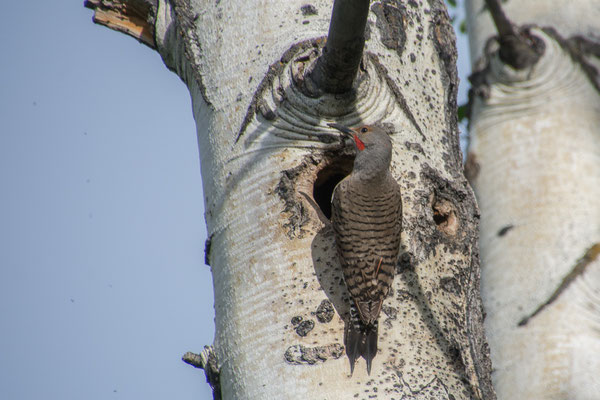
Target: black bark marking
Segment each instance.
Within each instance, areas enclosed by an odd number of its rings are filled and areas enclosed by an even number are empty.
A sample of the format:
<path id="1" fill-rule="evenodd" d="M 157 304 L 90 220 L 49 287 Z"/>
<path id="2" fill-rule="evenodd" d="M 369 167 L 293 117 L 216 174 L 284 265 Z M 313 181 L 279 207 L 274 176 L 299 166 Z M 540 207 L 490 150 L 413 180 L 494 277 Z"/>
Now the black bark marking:
<path id="1" fill-rule="evenodd" d="M 318 13 L 318 11 L 315 6 L 314 6 L 310 4 L 306 4 L 300 7 L 303 16 L 308 16 L 317 15 Z"/>
<path id="2" fill-rule="evenodd" d="M 415 142 L 409 142 L 407 141 L 404 143 L 406 148 L 410 151 L 412 151 L 425 155 L 425 153 L 422 147 L 419 143 Z"/>
<path id="3" fill-rule="evenodd" d="M 333 318 L 335 313 L 334 308 L 331 302 L 326 299 L 321 302 L 316 311 L 316 316 L 317 320 L 321 323 L 330 323 Z"/>
<path id="4" fill-rule="evenodd" d="M 507 234 L 510 230 L 514 228 L 514 225 L 510 224 L 506 226 L 505 226 L 498 231 L 497 234 L 498 237 L 502 237 Z"/>
<path id="5" fill-rule="evenodd" d="M 474 362 L 474 366 L 479 383 L 479 387 L 483 399 L 496 400 L 496 395 L 491 380 L 492 366 L 489 346 L 485 334 L 483 322 L 485 318 L 483 307 L 480 294 L 480 270 L 479 249 L 477 243 L 477 234 L 472 240 L 472 254 L 469 267 L 469 278 L 470 285 L 465 288 L 467 297 L 467 314 L 466 312 L 468 339 L 470 348 Z"/>
<path id="6" fill-rule="evenodd" d="M 576 36 L 569 39 L 568 41 L 570 45 L 569 47 L 572 51 L 572 57 L 577 57 L 577 60 L 580 64 L 597 91 L 600 93 L 600 74 L 597 68 L 590 62 L 585 57 L 593 57 L 600 58 L 600 43 L 588 39 L 581 36 Z"/>
<path id="7" fill-rule="evenodd" d="M 430 27 L 430 31 L 433 35 L 433 42 L 443 64 L 443 71 L 445 71 L 447 77 L 452 83 L 457 81 L 453 78 L 457 76 L 456 63 L 457 57 L 457 53 L 455 45 L 456 38 L 448 15 L 445 9 L 435 9 Z"/>
<path id="8" fill-rule="evenodd" d="M 393 327 L 391 322 L 397 319 L 398 312 L 398 309 L 390 306 L 386 306 L 384 305 L 381 310 L 386 317 L 387 317 L 383 322 L 385 326 L 389 329 Z"/>
<path id="9" fill-rule="evenodd" d="M 210 266 L 210 252 L 212 243 L 212 239 L 213 235 L 209 235 L 205 242 L 205 250 L 204 248 L 205 256 L 205 260 L 204 260 L 206 265 Z"/>
<path id="10" fill-rule="evenodd" d="M 587 39 L 581 36 L 575 36 L 565 40 L 554 28 L 549 27 L 545 27 L 541 29 L 556 41 L 569 54 L 573 61 L 579 64 L 596 90 L 600 93 L 600 80 L 599 73 L 596 67 L 585 58 L 591 56 L 600 57 L 600 43 Z"/>
<path id="11" fill-rule="evenodd" d="M 451 172 L 457 178 L 461 171 L 455 166 L 462 166 L 462 154 L 460 149 L 458 125 L 458 111 L 457 103 L 458 81 L 458 76 L 456 64 L 457 59 L 456 40 L 455 34 L 445 7 L 442 3 L 430 1 L 432 8 L 432 18 L 429 28 L 429 36 L 431 36 L 439 57 L 441 71 L 440 76 L 441 81 L 446 91 L 447 96 L 445 106 L 446 125 L 449 129 L 444 138 L 450 139 L 450 146 L 446 147 L 452 152 L 443 158 L 446 163 L 446 170 Z"/>
<path id="12" fill-rule="evenodd" d="M 397 274 L 401 274 L 406 271 L 414 271 L 414 265 L 415 263 L 413 255 L 409 252 L 403 252 L 399 258 L 397 266 Z"/>
<path id="13" fill-rule="evenodd" d="M 324 38 L 317 38 L 300 42 L 293 45 L 286 51 L 279 60 L 269 66 L 265 75 L 258 86 L 254 94 L 238 133 L 234 143 L 237 143 L 244 133 L 250 123 L 260 109 L 261 105 L 264 107 L 264 101 L 262 100 L 265 94 L 272 86 L 274 79 L 283 72 L 284 68 L 293 58 L 297 54 L 311 47 L 318 48 L 318 45 Z M 269 120 L 276 117 L 276 112 L 271 110 L 272 114 L 267 111 L 265 119 Z"/>
<path id="14" fill-rule="evenodd" d="M 394 96 L 399 107 L 402 109 L 409 120 L 420 134 L 424 142 L 428 140 L 423 133 L 421 129 L 409 108 L 405 99 L 400 89 L 394 82 L 390 76 L 387 70 L 379 61 L 378 56 L 372 53 L 368 52 L 366 54 L 374 65 L 377 72 L 379 76 L 384 78 L 389 88 L 392 92 Z"/>
<path id="15" fill-rule="evenodd" d="M 296 328 L 295 330 L 298 335 L 302 337 L 304 337 L 308 335 L 308 333 L 314 329 L 315 324 L 313 320 L 305 320 L 301 322 L 300 322 Z"/>
<path id="16" fill-rule="evenodd" d="M 477 157 L 473 152 L 468 152 L 464 168 L 464 174 L 468 181 L 472 184 L 477 177 L 479 173 L 480 169 L 480 165 L 478 162 Z"/>
<path id="17" fill-rule="evenodd" d="M 273 111 L 266 102 L 262 101 L 258 101 L 258 108 L 261 114 L 266 120 L 271 121 L 275 120 L 277 116 L 276 112 Z"/>
<path id="18" fill-rule="evenodd" d="M 399 57 L 402 55 L 406 41 L 406 32 L 405 34 L 407 16 L 406 9 L 402 4 L 394 4 L 389 0 L 385 0 L 379 3 L 376 3 L 371 6 L 371 10 L 376 16 L 376 26 L 380 32 L 382 43 L 388 48 L 397 52 Z"/>
<path id="19" fill-rule="evenodd" d="M 210 100 L 206 92 L 206 87 L 203 82 L 200 66 L 195 61 L 196 58 L 191 46 L 195 45 L 201 50 L 201 43 L 197 34 L 195 25 L 196 15 L 191 12 L 195 9 L 191 4 L 190 0 L 173 0 L 173 10 L 177 18 L 175 18 L 177 34 L 184 38 L 182 41 L 183 43 L 185 57 L 189 64 L 189 68 L 181 68 L 182 71 L 188 71 L 196 82 L 204 100 L 210 108 L 214 106 Z M 180 76 L 186 83 L 189 88 L 191 83 L 187 81 L 187 76 Z M 175 67 L 169 66 L 170 70 Z"/>
<path id="20" fill-rule="evenodd" d="M 455 277 L 451 276 L 453 277 L 442 277 L 440 280 L 440 287 L 446 291 L 451 293 L 455 295 L 461 295 L 462 293 L 460 284 Z"/>
<path id="21" fill-rule="evenodd" d="M 523 318 L 518 324 L 518 326 L 523 326 L 527 324 L 529 320 L 537 315 L 545 308 L 554 302 L 571 284 L 574 280 L 585 272 L 587 266 L 598 258 L 600 254 L 600 243 L 596 243 L 588 249 L 584 255 L 577 262 L 570 272 L 565 276 L 560 284 L 548 299 L 547 301 L 542 304 L 531 314 Z"/>
<path id="22" fill-rule="evenodd" d="M 312 365 L 326 361 L 329 359 L 339 359 L 344 353 L 344 347 L 339 344 L 335 343 L 330 345 L 310 347 L 299 345 L 290 346 L 285 352 L 284 357 L 285 362 L 295 365 Z"/>

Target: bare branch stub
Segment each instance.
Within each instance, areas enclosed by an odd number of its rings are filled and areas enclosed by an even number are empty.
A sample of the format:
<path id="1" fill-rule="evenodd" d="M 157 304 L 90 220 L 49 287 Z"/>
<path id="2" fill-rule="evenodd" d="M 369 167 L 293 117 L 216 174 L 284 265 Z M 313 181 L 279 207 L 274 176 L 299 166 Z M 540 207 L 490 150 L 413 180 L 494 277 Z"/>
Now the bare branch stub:
<path id="1" fill-rule="evenodd" d="M 204 350 L 199 354 L 191 352 L 186 352 L 182 358 L 182 360 L 188 364 L 205 371 L 206 378 L 213 391 L 213 400 L 221 400 L 220 372 L 215 353 L 212 346 L 204 346 Z"/>
<path id="2" fill-rule="evenodd" d="M 529 29 L 520 29 L 513 24 L 507 17 L 500 5 L 499 0 L 485 0 L 487 6 L 492 17 L 498 33 L 498 41 L 500 45 L 499 57 L 502 61 L 516 69 L 523 69 L 531 66 L 537 63 L 544 51 L 544 46 L 542 41 L 538 38 L 530 34 Z"/>
<path id="3" fill-rule="evenodd" d="M 362 56 L 365 40 L 365 30 L 369 8 L 369 0 L 336 0 L 334 4 L 327 41 L 322 53 L 316 61 L 314 66 L 306 78 L 314 84 L 314 88 L 309 89 L 312 95 L 318 95 L 323 92 L 330 93 L 343 93 L 349 91 L 356 76 Z"/>
<path id="4" fill-rule="evenodd" d="M 155 24 L 158 6 L 158 0 L 84 0 L 84 7 L 94 10 L 93 21 L 109 28 L 129 35 L 153 49 L 156 49 L 155 34 Z"/>

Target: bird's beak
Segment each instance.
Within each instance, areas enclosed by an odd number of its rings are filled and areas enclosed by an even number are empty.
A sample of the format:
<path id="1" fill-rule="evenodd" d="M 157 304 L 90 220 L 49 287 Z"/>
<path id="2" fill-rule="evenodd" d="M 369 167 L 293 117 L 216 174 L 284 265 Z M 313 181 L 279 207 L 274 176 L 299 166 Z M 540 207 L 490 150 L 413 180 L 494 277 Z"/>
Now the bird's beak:
<path id="1" fill-rule="evenodd" d="M 328 123 L 327 125 L 333 128 L 338 130 L 344 134 L 349 136 L 352 137 L 355 133 L 353 130 L 345 126 L 335 123 Z"/>

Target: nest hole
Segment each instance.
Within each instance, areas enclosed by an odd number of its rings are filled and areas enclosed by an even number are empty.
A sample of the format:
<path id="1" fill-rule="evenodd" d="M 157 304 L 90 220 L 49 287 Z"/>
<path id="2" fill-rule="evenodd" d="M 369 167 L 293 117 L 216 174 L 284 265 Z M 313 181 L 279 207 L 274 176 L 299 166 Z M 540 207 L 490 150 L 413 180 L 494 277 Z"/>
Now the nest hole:
<path id="1" fill-rule="evenodd" d="M 453 236 L 457 233 L 458 227 L 458 221 L 454 207 L 449 201 L 443 200 L 438 200 L 432 205 L 433 213 L 433 219 L 438 229 L 445 233 L 446 235 Z"/>
<path id="2" fill-rule="evenodd" d="M 331 199 L 334 188 L 344 178 L 351 173 L 353 166 L 353 157 L 341 157 L 330 163 L 319 171 L 313 186 L 313 198 L 325 216 L 329 219 L 331 218 Z"/>
<path id="3" fill-rule="evenodd" d="M 449 215 L 443 212 L 441 212 L 438 210 L 434 209 L 433 217 L 434 221 L 438 226 L 443 224 L 447 222 L 448 221 Z"/>

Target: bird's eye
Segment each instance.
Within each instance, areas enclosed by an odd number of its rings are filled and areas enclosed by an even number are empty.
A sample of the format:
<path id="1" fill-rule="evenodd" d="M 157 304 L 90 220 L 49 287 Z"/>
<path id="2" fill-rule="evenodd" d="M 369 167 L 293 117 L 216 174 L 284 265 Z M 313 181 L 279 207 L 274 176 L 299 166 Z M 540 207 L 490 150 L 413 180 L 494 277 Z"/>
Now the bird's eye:
<path id="1" fill-rule="evenodd" d="M 366 133 L 368 132 L 368 128 L 364 127 L 362 128 L 361 128 L 360 132 L 362 133 Z"/>

